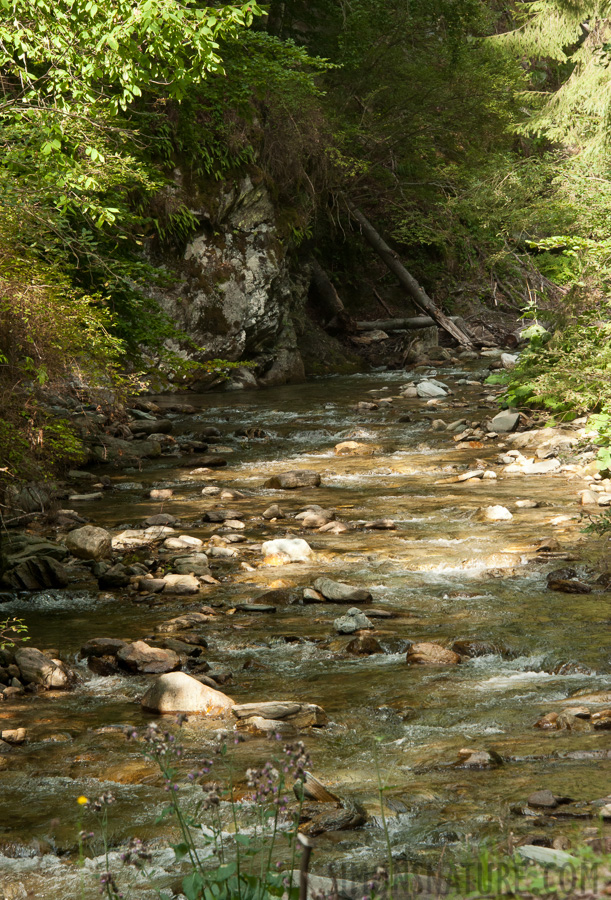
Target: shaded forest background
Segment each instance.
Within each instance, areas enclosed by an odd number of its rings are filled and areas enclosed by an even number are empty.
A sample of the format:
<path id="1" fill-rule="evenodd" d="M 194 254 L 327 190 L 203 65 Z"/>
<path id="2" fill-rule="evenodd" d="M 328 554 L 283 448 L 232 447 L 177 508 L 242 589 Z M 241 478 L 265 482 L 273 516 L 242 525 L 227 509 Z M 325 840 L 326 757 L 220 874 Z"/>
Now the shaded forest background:
<path id="1" fill-rule="evenodd" d="M 611 401 L 609 102 L 611 79 L 611 20 L 605 3 L 558 0 L 507 3 L 470 0 L 275 0 L 267 6 L 178 3 L 173 0 L 114 1 L 99 6 L 92 0 L 2 0 L 0 7 L 0 193 L 0 478 L 37 478 L 80 458 L 80 441 L 65 423 L 48 415 L 40 392 L 72 388 L 118 399 L 161 370 L 173 385 L 187 383 L 194 366 L 167 349 L 176 328 L 149 297 L 151 284 L 162 289 L 168 273 L 153 264 L 151 249 L 181 251 L 198 226 L 183 197 L 170 189 L 178 166 L 192 189 L 201 193 L 245 171 L 272 194 L 283 239 L 298 264 L 314 255 L 358 314 L 382 276 L 351 225 L 347 204 L 357 204 L 385 236 L 417 279 L 448 313 L 465 314 L 488 308 L 536 324 L 516 371 L 493 376 L 507 382 L 507 403 L 540 407 L 559 419 L 591 412 L 599 432 L 601 469 L 608 468 Z"/>

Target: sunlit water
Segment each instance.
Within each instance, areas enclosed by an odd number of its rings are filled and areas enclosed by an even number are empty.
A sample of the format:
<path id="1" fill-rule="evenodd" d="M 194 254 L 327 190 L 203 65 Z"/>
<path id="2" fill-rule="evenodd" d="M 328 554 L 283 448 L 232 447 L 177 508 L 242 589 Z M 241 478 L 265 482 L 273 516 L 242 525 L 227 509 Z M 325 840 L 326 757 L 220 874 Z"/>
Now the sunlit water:
<path id="1" fill-rule="evenodd" d="M 452 847 L 527 833 L 533 826 L 509 810 L 539 787 L 583 801 L 605 796 L 610 790 L 611 761 L 566 759 L 565 751 L 609 749 L 609 733 L 540 732 L 532 727 L 537 718 L 577 691 L 611 690 L 608 595 L 563 595 L 546 590 L 545 574 L 559 564 L 538 560 L 534 549 L 542 537 L 553 535 L 584 562 L 601 547 L 581 535 L 576 492 L 583 484 L 564 475 L 436 485 L 436 481 L 486 460 L 496 469 L 497 441 L 477 449 L 457 450 L 450 436 L 429 431 L 431 418 L 479 420 L 491 412 L 481 404 L 482 387 L 454 385 L 470 373 L 456 369 L 438 374 L 456 393 L 433 409 L 422 401 L 397 399 L 398 388 L 408 380 L 402 372 L 331 378 L 263 392 L 188 397 L 200 411 L 195 417 L 175 416 L 177 434 L 215 424 L 223 432 L 222 445 L 231 448 L 226 469 L 196 477 L 171 457 L 143 464 L 142 471 L 113 474 L 118 482 L 139 481 L 145 489 L 111 493 L 83 510 L 98 525 L 136 524 L 163 508 L 191 524 L 215 504 L 245 511 L 247 546 L 237 545 L 239 559 L 212 563 L 221 584 L 205 588 L 204 602 L 220 602 L 218 620 L 209 626 L 209 665 L 234 674 L 223 689 L 238 701 L 297 698 L 324 706 L 331 724 L 305 736 L 315 774 L 337 792 L 363 802 L 372 817 L 365 828 L 319 837 L 313 867 L 323 872 L 330 860 L 356 860 L 373 866 L 385 857 L 378 779 L 383 782 L 389 838 L 397 860 L 427 859 L 447 843 Z M 146 677 L 95 677 L 75 657 L 84 641 L 95 636 L 146 638 L 162 620 L 202 605 L 187 598 L 164 598 L 151 606 L 133 601 L 131 594 L 68 590 L 18 598 L 2 607 L 2 614 L 23 616 L 35 647 L 53 648 L 76 665 L 82 681 L 74 692 L 34 695 L 0 706 L 0 728 L 27 726 L 30 742 L 8 754 L 0 783 L 0 887 L 21 884 L 33 897 L 80 897 L 80 875 L 74 865 L 78 828 L 92 825 L 75 800 L 111 789 L 118 800 L 110 809 L 110 842 L 118 848 L 131 834 L 155 841 L 158 866 L 169 863 L 163 840 L 173 836 L 173 824 L 154 825 L 165 795 L 157 771 L 119 731 L 96 732 L 104 725 L 147 723 L 138 701 L 147 685 Z M 226 614 L 234 603 L 259 597 L 269 586 L 308 586 L 321 574 L 371 589 L 375 607 L 395 612 L 395 618 L 374 621 L 385 654 L 353 659 L 337 651 L 332 623 L 346 608 L 335 605 L 279 606 L 275 615 Z M 355 530 L 338 536 L 303 532 L 293 519 L 268 524 L 259 516 L 272 501 L 291 514 L 311 503 L 333 508 L 343 522 L 363 522 L 390 516 L 398 525 L 394 531 Z M 450 668 L 410 667 L 404 662 L 407 640 L 449 643 L 458 638 L 488 641 L 510 652 L 479 657 Z M 247 545 L 287 533 L 305 537 L 316 553 L 313 562 L 273 568 L 261 565 L 261 554 Z M 270 474 L 296 467 L 321 473 L 323 487 L 283 493 L 262 488 Z M 184 730 L 188 766 L 208 751 L 218 722 L 190 720 Z M 232 751 L 237 775 L 276 752 L 270 741 L 252 737 Z M 506 763 L 491 771 L 456 768 L 459 748 L 494 749 Z M 484 525 L 473 518 L 478 506 L 505 504 L 515 515 L 510 521 Z M 223 502 L 200 493 L 207 483 L 253 492 L 247 499 Z M 374 456 L 337 457 L 333 445 L 347 438 L 373 445 Z M 356 401 L 395 396 L 390 409 L 355 412 Z M 173 487 L 175 498 L 162 504 L 147 498 L 151 487 Z M 249 441 L 234 434 L 248 425 L 264 429 L 268 437 Z M 198 524 L 188 532 L 204 539 L 219 531 L 219 525 Z M 552 833 L 579 836 L 575 824 L 558 822 Z M 577 662 L 585 672 L 556 675 L 556 666 Z M 519 498 L 546 501 L 539 509 L 516 509 Z M 549 524 L 559 513 L 571 517 L 560 525 Z M 399 423 L 399 416 L 409 412 L 413 420 Z"/>

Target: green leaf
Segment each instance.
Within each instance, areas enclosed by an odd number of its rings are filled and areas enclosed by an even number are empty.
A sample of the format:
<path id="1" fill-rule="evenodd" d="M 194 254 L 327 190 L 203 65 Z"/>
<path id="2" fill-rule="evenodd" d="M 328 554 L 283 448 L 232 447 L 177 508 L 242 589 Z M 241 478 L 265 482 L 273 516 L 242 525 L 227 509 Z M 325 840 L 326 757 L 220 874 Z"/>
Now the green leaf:
<path id="1" fill-rule="evenodd" d="M 190 848 L 188 844 L 184 842 L 177 844 L 170 845 L 174 851 L 177 862 L 183 859 L 189 852 Z"/>

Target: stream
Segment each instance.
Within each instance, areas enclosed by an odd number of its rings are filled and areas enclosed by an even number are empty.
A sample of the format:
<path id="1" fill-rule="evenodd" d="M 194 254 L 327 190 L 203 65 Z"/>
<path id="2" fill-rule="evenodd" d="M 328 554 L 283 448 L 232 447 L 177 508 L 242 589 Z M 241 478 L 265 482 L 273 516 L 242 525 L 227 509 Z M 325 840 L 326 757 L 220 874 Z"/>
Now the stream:
<path id="1" fill-rule="evenodd" d="M 200 521 L 204 510 L 218 506 L 243 510 L 246 542 L 233 544 L 237 557 L 210 561 L 217 584 L 205 585 L 199 598 L 161 595 L 147 602 L 129 591 L 99 591 L 87 586 L 22 595 L 1 606 L 1 614 L 25 618 L 33 647 L 53 649 L 76 669 L 82 679 L 73 691 L 28 695 L 0 704 L 0 728 L 26 727 L 29 741 L 9 754 L 0 773 L 0 888 L 7 899 L 99 897 L 93 878 L 81 891 L 76 834 L 91 823 L 75 798 L 112 791 L 117 801 L 109 808 L 109 840 L 118 849 L 133 834 L 152 843 L 162 867 L 176 826 L 154 821 L 166 798 L 158 771 L 116 725 L 141 726 L 160 718 L 142 711 L 139 700 L 153 676 L 94 675 L 78 657 L 79 647 L 95 636 L 145 640 L 161 621 L 211 604 L 218 615 L 206 625 L 206 662 L 229 679 L 218 688 L 239 702 L 295 699 L 323 706 L 330 724 L 303 732 L 314 775 L 333 791 L 362 803 L 369 815 L 368 824 L 351 831 L 330 832 L 317 838 L 311 869 L 324 874 L 332 861 L 374 867 L 386 858 L 386 839 L 378 781 L 382 782 L 387 835 L 395 860 L 422 864 L 487 840 L 498 845 L 536 833 L 578 841 L 587 822 L 558 818 L 541 826 L 511 810 L 536 789 L 586 802 L 607 796 L 611 786 L 611 760 L 590 752 L 610 750 L 609 730 L 539 730 L 534 723 L 576 693 L 610 691 L 609 594 L 562 594 L 547 589 L 546 573 L 567 563 L 536 554 L 541 538 L 554 537 L 578 563 L 596 563 L 601 542 L 583 535 L 577 493 L 589 480 L 564 471 L 544 476 L 505 476 L 497 460 L 504 436 L 458 449 L 450 433 L 430 430 L 431 419 L 480 421 L 497 411 L 481 360 L 424 372 L 448 384 L 453 394 L 434 403 L 397 396 L 411 376 L 389 371 L 329 378 L 264 391 L 188 396 L 196 416 L 172 414 L 177 435 L 207 425 L 217 426 L 228 467 L 194 476 L 181 458 L 165 457 L 143 463 L 141 471 L 110 471 L 113 484 L 137 482 L 143 487 L 105 492 L 102 501 L 78 504 L 78 512 L 111 531 L 133 526 L 162 510 L 180 518 L 185 527 L 176 530 L 207 540 L 223 526 Z M 373 634 L 385 652 L 353 657 L 342 651 L 348 639 L 335 634 L 332 621 L 346 612 L 346 604 L 278 605 L 274 613 L 254 613 L 237 607 L 275 588 L 309 588 L 321 575 L 370 590 L 374 607 L 393 616 L 373 619 Z M 409 641 L 451 644 L 457 640 L 488 642 L 490 651 L 450 667 L 406 665 Z M 252 545 L 283 536 L 305 538 L 315 553 L 309 562 L 270 566 Z M 182 728 L 187 768 L 208 754 L 220 721 L 192 716 Z M 341 522 L 361 524 L 341 535 L 307 531 L 292 517 L 311 502 L 334 510 Z M 253 735 L 229 750 L 239 781 L 249 766 L 261 764 L 278 750 L 267 737 Z M 270 475 L 297 468 L 320 472 L 322 486 L 283 492 L 262 487 Z M 463 748 L 496 752 L 504 764 L 480 768 L 458 766 Z M 477 467 L 480 459 L 499 477 L 447 484 L 449 477 Z M 201 492 L 208 484 L 251 492 L 245 499 L 222 502 Z M 494 523 L 477 521 L 476 510 L 492 505 L 506 506 L 514 518 Z M 337 456 L 334 445 L 347 439 L 370 445 L 370 454 Z M 290 516 L 270 524 L 260 514 L 274 502 Z M 393 530 L 364 529 L 362 523 L 383 518 L 395 520 Z M 175 495 L 162 503 L 149 498 L 150 489 L 170 487 Z M 355 410 L 357 402 L 394 398 L 376 409 Z M 263 429 L 263 438 L 235 436 L 246 428 Z M 177 399 L 167 395 L 153 398 L 162 409 Z M 515 507 L 520 498 L 539 502 L 534 508 Z M 142 884 L 137 897 L 157 896 Z"/>

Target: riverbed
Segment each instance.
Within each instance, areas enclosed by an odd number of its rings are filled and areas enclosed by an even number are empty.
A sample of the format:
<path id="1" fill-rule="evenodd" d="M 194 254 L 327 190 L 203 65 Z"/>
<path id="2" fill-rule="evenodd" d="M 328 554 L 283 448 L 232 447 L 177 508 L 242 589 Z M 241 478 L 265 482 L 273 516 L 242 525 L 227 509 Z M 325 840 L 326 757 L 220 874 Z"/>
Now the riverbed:
<path id="1" fill-rule="evenodd" d="M 295 699 L 323 706 L 330 724 L 303 733 L 315 776 L 336 793 L 362 803 L 370 817 L 365 827 L 319 836 L 312 868 L 324 873 L 332 861 L 375 867 L 387 854 L 381 803 L 394 859 L 417 865 L 485 841 L 505 846 L 537 832 L 576 843 L 587 824 L 569 818 L 535 823 L 514 810 L 539 788 L 580 802 L 606 797 L 611 785 L 611 758 L 594 758 L 610 748 L 609 731 L 536 729 L 535 722 L 577 693 L 611 690 L 609 662 L 609 594 L 562 594 L 547 589 L 546 574 L 566 562 L 600 564 L 601 542 L 583 534 L 577 494 L 589 481 L 561 469 L 547 476 L 506 476 L 498 460 L 502 436 L 458 448 L 450 432 L 431 430 L 431 420 L 479 422 L 497 411 L 480 362 L 423 372 L 448 384 L 453 393 L 435 403 L 398 397 L 409 378 L 403 371 L 330 378 L 265 391 L 189 396 L 195 415 L 170 414 L 178 435 L 210 425 L 219 428 L 226 468 L 194 476 L 177 456 L 145 462 L 140 471 L 110 471 L 114 485 L 137 482 L 135 489 L 106 491 L 102 500 L 78 505 L 79 513 L 112 532 L 163 511 L 180 518 L 185 532 L 207 542 L 222 526 L 200 522 L 204 510 L 221 505 L 242 510 L 246 542 L 233 544 L 237 557 L 212 561 L 213 582 L 197 598 L 160 596 L 149 603 L 129 591 L 101 592 L 85 586 L 20 596 L 1 607 L 2 614 L 24 617 L 34 647 L 55 650 L 76 669 L 81 679 L 75 690 L 26 696 L 0 705 L 1 727 L 26 727 L 29 741 L 8 755 L 0 777 L 0 883 L 7 897 L 80 897 L 76 834 L 91 823 L 75 799 L 111 790 L 117 800 L 109 809 L 110 842 L 118 848 L 134 834 L 161 850 L 173 827 L 154 823 L 165 796 L 158 772 L 117 726 L 142 727 L 155 718 L 139 707 L 148 677 L 93 676 L 77 652 L 92 637 L 147 638 L 159 623 L 186 610 L 212 605 L 216 616 L 207 626 L 206 662 L 226 679 L 219 688 L 239 702 Z M 272 589 L 308 588 L 320 575 L 370 590 L 373 608 L 393 615 L 372 620 L 382 653 L 357 657 L 346 654 L 332 624 L 347 608 L 333 603 L 278 605 L 272 614 L 238 609 Z M 405 655 L 411 641 L 450 645 L 458 640 L 486 642 L 490 651 L 447 667 L 408 666 Z M 258 544 L 284 536 L 305 538 L 315 553 L 309 562 L 264 566 Z M 221 724 L 192 717 L 181 730 L 188 764 L 207 754 Z M 330 509 L 352 529 L 340 535 L 305 531 L 293 517 L 311 502 Z M 239 781 L 247 767 L 261 763 L 278 749 L 266 737 L 252 735 L 230 750 Z M 279 492 L 262 486 L 272 474 L 297 468 L 320 473 L 321 487 Z M 464 748 L 495 753 L 503 764 L 474 768 L 460 766 Z M 247 497 L 223 503 L 201 492 L 208 485 L 241 490 Z M 503 505 L 513 518 L 492 523 L 477 520 L 478 509 Z M 498 477 L 450 483 L 451 476 L 485 465 Z M 334 446 L 348 439 L 367 446 L 367 452 L 337 456 Z M 279 503 L 288 517 L 270 523 L 260 516 L 271 503 Z M 560 542 L 561 552 L 550 558 L 536 549 L 547 536 Z M 151 488 L 172 488 L 173 498 L 162 502 L 149 499 Z M 392 518 L 396 528 L 380 531 L 363 523 Z M 392 399 L 371 409 L 355 409 L 357 402 Z M 177 399 L 168 395 L 154 399 L 163 410 Z M 538 502 L 531 509 L 515 506 L 520 498 Z M 252 427 L 260 437 L 235 435 Z"/>

